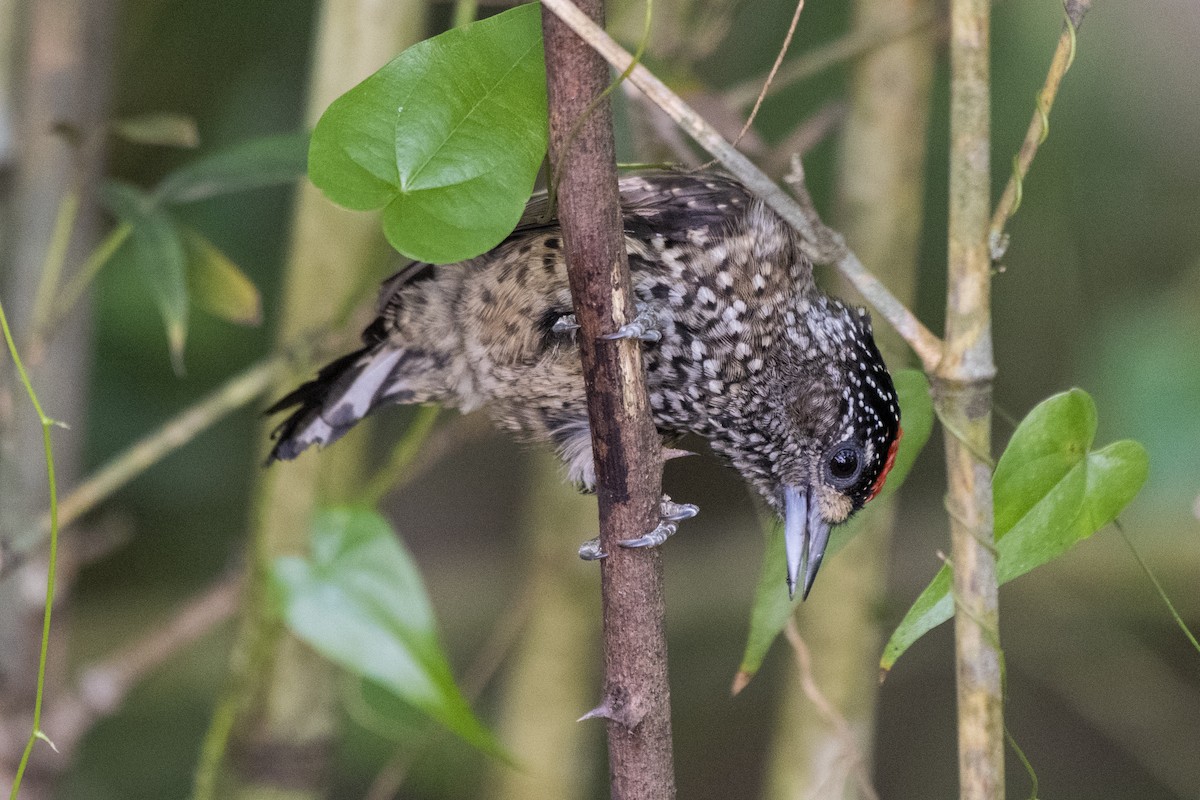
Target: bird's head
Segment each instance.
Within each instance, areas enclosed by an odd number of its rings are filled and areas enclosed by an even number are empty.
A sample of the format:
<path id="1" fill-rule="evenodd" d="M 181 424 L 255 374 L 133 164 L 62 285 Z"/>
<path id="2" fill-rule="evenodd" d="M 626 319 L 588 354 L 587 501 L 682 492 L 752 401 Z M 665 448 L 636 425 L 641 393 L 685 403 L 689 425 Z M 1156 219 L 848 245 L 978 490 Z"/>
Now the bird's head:
<path id="1" fill-rule="evenodd" d="M 758 426 L 768 428 L 750 470 L 743 469 L 768 501 L 784 518 L 789 595 L 794 595 L 799 584 L 806 598 L 818 572 L 833 526 L 843 523 L 881 490 L 895 457 L 901 434 L 899 404 L 891 377 L 875 344 L 867 313 L 820 294 L 802 299 L 789 320 L 787 337 L 776 346 L 767 367 L 769 388 L 763 406 L 757 410 Z"/>

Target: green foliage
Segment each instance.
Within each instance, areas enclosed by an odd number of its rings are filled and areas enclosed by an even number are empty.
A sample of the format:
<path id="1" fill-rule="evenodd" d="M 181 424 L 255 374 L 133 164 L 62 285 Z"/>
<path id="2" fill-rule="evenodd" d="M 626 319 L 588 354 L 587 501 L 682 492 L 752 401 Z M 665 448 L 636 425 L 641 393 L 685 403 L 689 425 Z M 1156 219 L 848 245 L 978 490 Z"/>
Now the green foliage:
<path id="1" fill-rule="evenodd" d="M 455 684 L 448 662 L 437 636 L 432 610 L 414 561 L 386 520 L 374 511 L 363 507 L 325 509 L 314 518 L 311 539 L 311 558 L 283 557 L 274 562 L 273 577 L 285 622 L 293 633 L 344 669 L 386 690 L 433 718 L 471 744 L 494 755 L 503 755 L 492 734 L 478 721 Z"/>
<path id="2" fill-rule="evenodd" d="M 747 684 L 761 666 L 766 653 L 781 631 L 800 599 L 789 599 L 785 586 L 786 569 L 783 526 L 779 520 L 774 520 L 768 530 L 763 562 L 757 587 L 746 644 L 734 687 L 736 692 Z M 934 417 L 928 380 L 921 371 L 908 369 L 895 372 L 893 378 L 899 397 L 904 431 L 893 467 L 882 491 L 883 496 L 895 492 L 903 482 L 931 433 Z M 877 506 L 870 504 L 848 522 L 834 529 L 825 557 L 831 557 L 867 525 L 876 513 Z"/>
<path id="3" fill-rule="evenodd" d="M 383 209 L 383 229 L 390 243 L 406 257 L 434 263 L 449 263 L 479 255 L 502 241 L 518 223 L 547 147 L 547 113 L 539 7 L 532 3 L 417 43 L 330 105 L 315 128 L 309 156 L 309 178 L 336 203 L 357 210 Z"/>
<path id="4" fill-rule="evenodd" d="M 137 270 L 151 288 L 165 325 L 173 364 L 177 372 L 182 372 L 189 309 L 186 282 L 186 258 L 184 248 L 177 226 L 165 211 L 157 206 L 144 192 L 130 185 L 114 181 L 103 186 L 102 200 L 112 214 L 131 227 L 131 234 L 127 244 Z"/>
<path id="5" fill-rule="evenodd" d="M 307 131 L 260 137 L 235 144 L 181 166 L 162 179 L 153 194 L 156 201 L 167 206 L 189 203 L 238 192 L 288 183 L 304 176 L 309 139 Z"/>
<path id="6" fill-rule="evenodd" d="M 111 125 L 114 134 L 132 143 L 184 148 L 196 148 L 199 144 L 199 133 L 194 119 L 188 116 L 166 112 L 152 112 L 117 120 Z"/>
<path id="7" fill-rule="evenodd" d="M 184 227 L 181 232 L 187 258 L 187 292 L 194 303 L 215 316 L 238 324 L 255 325 L 261 323 L 261 302 L 259 292 L 253 283 L 230 258 L 203 235 L 194 229 Z"/>
<path id="8" fill-rule="evenodd" d="M 1140 490 L 1148 474 L 1148 456 L 1140 443 L 1124 439 L 1096 451 L 1091 450 L 1097 426 L 1096 408 L 1089 394 L 1074 388 L 1043 401 L 1018 426 L 993 475 L 995 537 L 998 554 L 998 580 L 1002 584 L 1058 557 L 1112 521 Z M 910 609 L 887 644 L 880 664 L 888 670 L 906 649 L 922 635 L 953 616 L 950 567 L 944 566 Z"/>
<path id="9" fill-rule="evenodd" d="M 128 240 L 118 246 L 127 246 L 137 271 L 150 286 L 163 318 L 174 368 L 181 373 L 191 303 L 219 317 L 238 324 L 258 324 L 262 317 L 258 290 L 240 268 L 200 232 L 183 227 L 169 211 L 171 206 L 292 181 L 303 175 L 308 134 L 303 133 L 272 136 L 250 140 L 193 161 L 168 174 L 151 193 L 128 184 L 112 181 L 103 186 L 102 199 L 109 211 L 129 229 Z M 84 271 L 89 281 L 116 250 L 114 246 Z M 72 302 L 77 293 L 68 291 L 68 302 Z"/>

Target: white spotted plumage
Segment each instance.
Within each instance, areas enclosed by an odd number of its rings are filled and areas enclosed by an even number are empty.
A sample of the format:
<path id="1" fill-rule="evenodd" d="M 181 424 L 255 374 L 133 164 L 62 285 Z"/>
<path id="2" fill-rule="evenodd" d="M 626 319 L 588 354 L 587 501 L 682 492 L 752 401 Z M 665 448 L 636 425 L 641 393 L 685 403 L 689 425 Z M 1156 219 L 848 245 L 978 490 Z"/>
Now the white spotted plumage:
<path id="1" fill-rule="evenodd" d="M 875 491 L 899 433 L 899 411 L 893 386 L 873 340 L 867 314 L 822 293 L 795 232 L 732 178 L 709 174 L 655 173 L 621 180 L 626 247 L 638 309 L 657 326 L 662 338 L 643 347 L 652 417 L 665 437 L 694 432 L 708 439 L 776 509 L 782 504 L 781 486 L 802 483 L 829 487 L 829 453 L 846 441 L 862 449 L 865 463 L 854 483 L 817 497 L 831 522 L 840 522 Z M 498 423 L 534 440 L 551 442 L 565 462 L 571 479 L 590 485 L 594 477 L 581 370 L 573 327 L 562 322 L 572 313 L 560 232 L 541 199 L 531 203 L 526 223 L 495 249 L 471 261 L 443 266 L 413 265 L 383 285 L 379 317 L 364 335 L 364 349 L 335 363 L 275 407 L 301 406 L 280 427 L 272 458 L 292 458 L 309 445 L 330 443 L 375 406 L 390 403 L 436 402 L 464 409 L 486 406 Z"/>

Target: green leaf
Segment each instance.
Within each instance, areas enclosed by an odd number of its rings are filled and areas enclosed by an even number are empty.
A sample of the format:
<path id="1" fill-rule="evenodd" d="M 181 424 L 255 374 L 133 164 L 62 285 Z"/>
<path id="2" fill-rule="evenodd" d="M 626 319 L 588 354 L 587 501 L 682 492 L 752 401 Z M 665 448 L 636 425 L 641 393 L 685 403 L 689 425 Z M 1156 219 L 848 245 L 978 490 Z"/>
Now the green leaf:
<path id="1" fill-rule="evenodd" d="M 766 546 L 743 656 L 733 683 L 733 694 L 737 693 L 749 683 L 760 667 L 768 650 L 783 628 L 800 599 L 789 600 L 786 588 L 786 568 L 783 527 L 781 521 L 774 519 L 768 528 Z M 903 482 L 931 433 L 934 417 L 928 379 L 921 371 L 908 369 L 895 372 L 893 378 L 901 408 L 903 433 L 893 467 L 888 476 L 882 494 L 894 493 Z M 826 553 L 827 559 L 834 555 L 859 532 L 870 524 L 879 506 L 869 504 L 848 522 L 834 529 Z"/>
<path id="2" fill-rule="evenodd" d="M 177 373 L 183 373 L 183 358 L 188 322 L 188 298 L 186 278 L 186 258 L 180 232 L 171 217 L 157 206 L 151 197 L 135 187 L 119 182 L 108 182 L 102 187 L 101 200 L 114 216 L 131 227 L 131 233 L 124 247 L 129 248 L 138 273 L 148 282 L 163 318 L 167 334 L 172 362 Z"/>
<path id="3" fill-rule="evenodd" d="M 183 228 L 183 238 L 187 259 L 187 286 L 191 299 L 196 305 L 225 320 L 241 325 L 257 325 L 261 323 L 261 302 L 259 292 L 253 283 L 237 266 L 232 260 L 201 233 L 191 228 Z"/>
<path id="4" fill-rule="evenodd" d="M 993 475 L 995 535 L 998 553 L 998 580 L 1002 584 L 1056 558 L 1115 519 L 1119 512 L 1135 497 L 1148 476 L 1148 455 L 1140 443 L 1125 439 L 1092 452 L 1097 423 L 1095 404 L 1087 393 L 1076 388 L 1043 401 L 1018 426 Z M 954 610 L 949 567 L 943 567 L 910 609 L 887 644 L 880 665 L 889 670 L 904 651 L 929 630 L 950 618 Z"/>
<path id="5" fill-rule="evenodd" d="M 782 630 L 796 605 L 801 602 L 800 598 L 789 599 L 785 582 L 779 577 L 786 574 L 786 564 L 784 551 L 784 526 L 778 518 L 773 518 L 767 526 L 763 563 L 756 588 L 746 643 L 740 665 L 733 681 L 731 692 L 735 695 L 741 692 L 749 683 L 760 668 L 768 650 Z"/>
<path id="6" fill-rule="evenodd" d="M 165 176 L 153 192 L 155 200 L 163 204 L 182 204 L 247 190 L 294 182 L 305 175 L 309 135 L 303 131 L 247 140 L 189 162 Z"/>
<path id="7" fill-rule="evenodd" d="M 273 578 L 286 624 L 293 633 L 341 667 L 384 688 L 436 720 L 474 746 L 497 756 L 503 753 L 491 733 L 479 722 L 456 686 L 435 630 L 434 618 L 420 577 L 411 557 L 385 519 L 367 508 L 332 508 L 321 511 L 314 519 L 311 538 L 311 558 L 281 557 L 274 563 Z"/>
<path id="8" fill-rule="evenodd" d="M 167 112 L 154 112 L 116 120 L 111 128 L 115 134 L 131 142 L 139 144 L 155 145 L 185 148 L 196 148 L 199 144 L 199 134 L 194 118 L 185 115 Z"/>
<path id="9" fill-rule="evenodd" d="M 314 132 L 309 157 L 309 177 L 332 201 L 356 210 L 383 208 L 384 232 L 393 246 L 409 258 L 434 263 L 448 263 L 476 256 L 500 243 L 519 222 L 547 147 L 546 96 L 539 6 L 528 4 L 419 42 L 334 102 L 321 117 Z"/>

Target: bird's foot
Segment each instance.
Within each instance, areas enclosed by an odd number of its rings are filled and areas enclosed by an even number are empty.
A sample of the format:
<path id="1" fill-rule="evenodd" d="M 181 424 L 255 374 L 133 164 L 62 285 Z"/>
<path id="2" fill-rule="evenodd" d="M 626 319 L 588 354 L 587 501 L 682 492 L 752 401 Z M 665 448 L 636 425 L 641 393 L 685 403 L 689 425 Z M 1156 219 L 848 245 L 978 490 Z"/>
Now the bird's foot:
<path id="1" fill-rule="evenodd" d="M 660 502 L 660 521 L 654 529 L 639 538 L 623 540 L 618 543 L 623 547 L 635 548 L 659 546 L 677 532 L 678 522 L 696 516 L 700 510 L 693 504 L 682 504 L 673 502 L 665 493 Z M 598 537 L 581 544 L 579 555 L 582 560 L 599 560 L 608 556 L 602 549 Z"/>
<path id="2" fill-rule="evenodd" d="M 607 557 L 607 553 L 602 549 L 599 537 L 595 537 L 584 542 L 579 548 L 578 552 L 580 559 L 587 561 L 592 561 L 601 560 Z"/>
<path id="3" fill-rule="evenodd" d="M 556 320 L 551 327 L 551 333 L 558 335 L 563 335 L 573 333 L 579 329 L 579 324 L 574 313 L 569 313 L 561 316 Z"/>
<path id="4" fill-rule="evenodd" d="M 668 495 L 663 494 L 660 503 L 660 517 L 664 520 L 676 522 L 695 517 L 699 512 L 699 508 L 695 504 L 685 503 L 682 504 L 673 502 Z"/>
<path id="5" fill-rule="evenodd" d="M 635 339 L 643 342 L 652 343 L 660 341 L 662 337 L 661 324 L 657 314 L 649 309 L 640 306 L 634 319 L 623 325 L 613 333 L 604 335 L 599 338 L 606 340 Z"/>

